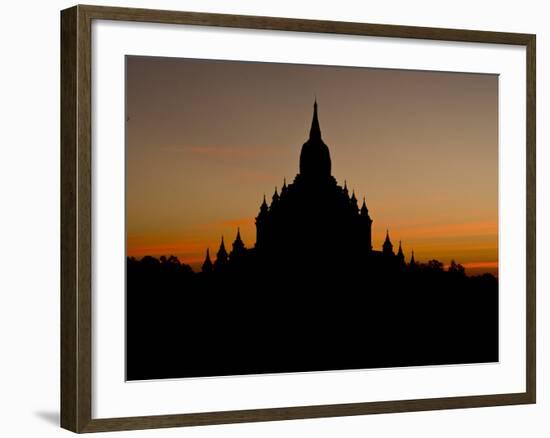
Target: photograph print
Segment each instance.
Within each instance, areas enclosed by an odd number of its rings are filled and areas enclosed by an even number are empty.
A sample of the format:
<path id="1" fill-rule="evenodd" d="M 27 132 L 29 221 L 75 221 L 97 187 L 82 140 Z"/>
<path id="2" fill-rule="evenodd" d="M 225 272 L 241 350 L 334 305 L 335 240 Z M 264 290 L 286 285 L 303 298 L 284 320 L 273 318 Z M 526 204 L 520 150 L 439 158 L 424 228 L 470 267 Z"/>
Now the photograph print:
<path id="1" fill-rule="evenodd" d="M 499 361 L 498 204 L 498 75 L 299 64 L 126 56 L 126 379 L 141 380 L 489 363 Z"/>

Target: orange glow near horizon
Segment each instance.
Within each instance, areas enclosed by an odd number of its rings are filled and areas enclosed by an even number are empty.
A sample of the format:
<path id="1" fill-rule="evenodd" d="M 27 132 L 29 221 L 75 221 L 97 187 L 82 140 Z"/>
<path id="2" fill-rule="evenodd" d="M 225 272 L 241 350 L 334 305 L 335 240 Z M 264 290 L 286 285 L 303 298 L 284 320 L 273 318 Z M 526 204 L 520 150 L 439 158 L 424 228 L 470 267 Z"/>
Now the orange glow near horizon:
<path id="1" fill-rule="evenodd" d="M 268 203 L 276 186 L 280 189 L 284 179 L 290 184 L 298 171 L 299 151 L 309 132 L 313 95 L 318 97 L 321 132 L 331 152 L 332 172 L 341 186 L 345 181 L 361 202 L 364 195 L 373 221 L 373 249 L 380 250 L 387 228 L 396 251 L 401 240 L 407 261 L 413 250 L 417 261 L 439 260 L 447 266 L 452 259 L 466 267 L 467 273 L 498 273 L 498 76 L 490 75 L 448 73 L 160 58 L 127 57 L 127 255 L 136 257 L 174 255 L 197 270 L 202 264 L 208 247 L 214 260 L 222 235 L 229 251 L 238 227 L 246 247 L 254 246 L 256 235 L 254 220 L 265 193 Z"/>
<path id="2" fill-rule="evenodd" d="M 389 231 L 396 251 L 401 240 L 407 259 L 411 257 L 411 251 L 415 251 L 415 258 L 419 263 L 433 259 L 441 260 L 447 267 L 452 259 L 463 265 L 468 273 L 482 272 L 498 273 L 498 249 L 496 235 L 497 223 L 489 222 L 476 223 L 413 226 L 415 225 L 403 226 Z M 228 250 L 239 228 L 245 245 L 252 247 L 255 241 L 254 217 L 249 217 L 203 224 L 199 224 L 195 230 L 189 230 L 189 236 L 166 234 L 139 236 L 128 236 L 128 256 L 139 258 L 148 255 L 156 257 L 174 255 L 184 262 L 192 266 L 193 270 L 199 270 L 205 258 L 206 248 L 210 249 L 211 257 L 215 257 L 223 235 Z M 386 230 L 376 230 L 373 234 L 373 249 L 381 249 Z"/>

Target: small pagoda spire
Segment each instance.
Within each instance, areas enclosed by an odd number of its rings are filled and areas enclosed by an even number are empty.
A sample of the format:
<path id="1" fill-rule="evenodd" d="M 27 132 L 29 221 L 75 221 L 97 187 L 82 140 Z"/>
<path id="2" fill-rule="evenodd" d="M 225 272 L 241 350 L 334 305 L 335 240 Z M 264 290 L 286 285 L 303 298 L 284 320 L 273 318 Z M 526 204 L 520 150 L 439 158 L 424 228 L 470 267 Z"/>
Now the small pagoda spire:
<path id="1" fill-rule="evenodd" d="M 356 196 L 355 195 L 354 191 L 352 191 L 352 195 L 350 199 L 350 204 L 354 211 L 356 214 L 359 209 Z"/>
<path id="2" fill-rule="evenodd" d="M 261 221 L 268 215 L 268 211 L 269 209 L 266 201 L 266 197 L 264 193 L 263 199 L 258 216 L 256 217 L 256 221 Z"/>
<path id="3" fill-rule="evenodd" d="M 393 246 L 391 242 L 389 234 L 389 230 L 387 228 L 386 232 L 386 236 L 385 240 L 383 244 L 383 254 L 388 255 L 394 255 L 393 250 Z"/>
<path id="4" fill-rule="evenodd" d="M 368 215 L 368 209 L 366 205 L 366 201 L 364 196 L 363 198 L 363 201 L 360 212 L 361 212 L 362 215 Z"/>
<path id="5" fill-rule="evenodd" d="M 399 242 L 399 248 L 396 257 L 397 257 L 398 265 L 399 269 L 404 270 L 406 267 L 405 257 L 402 249 L 401 239 Z"/>
<path id="6" fill-rule="evenodd" d="M 400 239 L 399 243 L 398 254 L 399 256 L 403 256 L 404 257 L 402 249 L 402 243 Z"/>
<path id="7" fill-rule="evenodd" d="M 414 250 L 412 250 L 411 255 L 410 264 L 409 262 L 410 266 L 415 266 L 416 264 L 415 258 L 414 255 Z"/>
<path id="8" fill-rule="evenodd" d="M 209 248 L 207 248 L 205 260 L 201 268 L 203 273 L 208 273 L 212 272 L 213 266 L 211 259 L 210 260 Z"/>
<path id="9" fill-rule="evenodd" d="M 237 241 L 242 243 L 242 241 L 240 233 L 240 227 L 238 227 L 237 233 L 235 241 L 237 242 Z"/>
<path id="10" fill-rule="evenodd" d="M 277 189 L 277 187 L 275 187 L 275 189 L 274 193 L 272 197 L 272 202 L 271 206 L 273 207 L 273 205 L 277 203 L 279 200 L 279 195 Z"/>
<path id="11" fill-rule="evenodd" d="M 216 255 L 216 260 L 215 264 L 218 265 L 223 264 L 227 261 L 228 255 L 224 243 L 224 239 L 223 235 L 222 235 L 219 249 Z"/>
<path id="12" fill-rule="evenodd" d="M 281 191 L 281 196 L 285 195 L 287 192 L 288 188 L 286 182 L 286 176 L 283 181 L 283 185 Z"/>
<path id="13" fill-rule="evenodd" d="M 236 237 L 232 245 L 232 250 L 230 256 L 230 260 L 234 260 L 243 255 L 246 251 L 244 243 L 241 238 L 240 231 L 240 227 L 238 227 Z"/>

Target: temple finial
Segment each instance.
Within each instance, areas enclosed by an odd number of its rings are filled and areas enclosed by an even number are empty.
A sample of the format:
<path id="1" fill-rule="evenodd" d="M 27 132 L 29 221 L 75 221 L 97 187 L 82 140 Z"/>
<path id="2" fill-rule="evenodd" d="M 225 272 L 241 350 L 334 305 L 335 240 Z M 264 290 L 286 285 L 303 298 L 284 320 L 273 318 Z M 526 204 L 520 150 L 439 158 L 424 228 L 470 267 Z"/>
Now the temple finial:
<path id="1" fill-rule="evenodd" d="M 314 105 L 314 109 L 312 122 L 310 132 L 310 139 L 321 139 L 321 134 L 319 122 L 318 118 L 317 103 L 316 99 L 315 97 Z"/>

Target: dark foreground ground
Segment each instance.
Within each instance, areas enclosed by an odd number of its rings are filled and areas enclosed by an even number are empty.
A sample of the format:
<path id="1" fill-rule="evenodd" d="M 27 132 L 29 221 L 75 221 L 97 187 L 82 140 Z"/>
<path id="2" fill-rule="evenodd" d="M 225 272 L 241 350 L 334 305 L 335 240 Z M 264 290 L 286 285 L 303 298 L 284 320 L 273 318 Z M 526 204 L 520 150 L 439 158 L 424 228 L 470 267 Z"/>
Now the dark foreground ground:
<path id="1" fill-rule="evenodd" d="M 381 269 L 361 270 L 331 270 L 329 266 L 318 266 L 292 272 L 277 268 L 198 274 L 173 259 L 161 261 L 151 258 L 141 260 L 127 259 L 127 379 L 131 380 L 371 368 L 447 364 L 498 362 L 498 280 L 490 275 L 469 277 L 459 270 L 447 272 L 435 263 L 388 272 Z"/>

